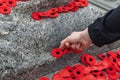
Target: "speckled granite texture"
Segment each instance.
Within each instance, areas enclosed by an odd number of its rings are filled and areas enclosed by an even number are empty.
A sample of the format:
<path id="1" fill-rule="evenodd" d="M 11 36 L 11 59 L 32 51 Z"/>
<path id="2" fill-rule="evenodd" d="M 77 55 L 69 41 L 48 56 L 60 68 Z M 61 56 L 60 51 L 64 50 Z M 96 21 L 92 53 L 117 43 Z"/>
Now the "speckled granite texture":
<path id="1" fill-rule="evenodd" d="M 79 9 L 77 12 L 73 13 L 72 12 L 61 14 L 58 18 L 54 19 L 45 19 L 41 21 L 34 21 L 30 16 L 31 12 L 36 11 L 41 11 L 55 5 L 55 4 L 58 6 L 58 2 L 54 4 L 54 5 L 48 5 L 51 3 L 40 0 L 42 1 L 33 0 L 35 1 L 28 1 L 28 3 L 22 2 L 18 3 L 18 6 L 11 11 L 13 12 L 9 15 L 1 15 L 0 13 L 0 80 L 34 80 L 40 76 L 46 74 L 47 74 L 58 69 L 59 69 L 68 64 L 72 64 L 76 62 L 77 62 L 76 57 L 79 57 L 72 54 L 64 57 L 58 60 L 59 59 L 54 59 L 50 54 L 51 49 L 59 46 L 60 41 L 72 32 L 75 31 L 83 30 L 84 29 L 98 17 L 102 16 L 106 11 L 103 10 L 95 6 L 90 4 L 89 6 L 83 9 Z M 92 47 L 93 48 L 87 50 L 88 52 L 92 52 L 94 54 L 97 52 L 103 52 L 110 49 L 111 48 L 115 47 L 115 48 L 119 46 L 120 45 L 116 45 L 112 47 L 110 46 L 105 46 L 99 49 L 100 48 Z M 35 6 L 35 5 L 39 3 L 41 3 L 41 7 Z M 61 5 L 62 4 L 64 4 L 68 1 L 62 2 L 65 0 L 61 0 Z M 44 6 L 50 6 L 48 7 L 43 7 L 43 2 L 45 2 Z"/>

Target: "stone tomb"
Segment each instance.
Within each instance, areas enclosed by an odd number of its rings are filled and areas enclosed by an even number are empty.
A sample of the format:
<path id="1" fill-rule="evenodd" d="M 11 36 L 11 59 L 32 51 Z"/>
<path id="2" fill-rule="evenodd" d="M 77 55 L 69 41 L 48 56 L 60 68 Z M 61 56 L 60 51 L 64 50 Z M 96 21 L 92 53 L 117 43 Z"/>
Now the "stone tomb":
<path id="1" fill-rule="evenodd" d="M 78 60 L 76 58 L 80 56 L 72 54 L 70 55 L 64 56 L 64 57 L 60 59 L 56 59 L 51 56 L 50 53 L 51 49 L 59 46 L 61 40 L 63 39 L 72 32 L 75 31 L 79 31 L 84 29 L 96 19 L 106 13 L 106 11 L 91 4 L 90 3 L 88 7 L 79 9 L 76 13 L 71 12 L 65 13 L 60 14 L 58 18 L 54 19 L 52 19 L 48 18 L 40 21 L 36 21 L 34 20 L 30 17 L 32 12 L 35 11 L 44 11 L 50 8 L 50 7 L 54 7 L 66 4 L 69 0 L 51 0 L 53 1 L 47 0 L 30 0 L 32 1 L 24 2 L 19 2 L 17 6 L 12 10 L 11 14 L 7 15 L 4 15 L 0 14 L 0 80 L 34 80 L 40 76 L 43 75 L 50 73 L 59 69 L 69 64 L 70 65 L 74 64 Z M 119 47 L 118 43 L 114 43 L 112 47 L 108 45 L 101 48 L 98 48 L 94 46 L 86 51 L 84 52 L 89 52 L 94 54 L 100 52 L 104 52 L 111 49 L 118 47 Z"/>

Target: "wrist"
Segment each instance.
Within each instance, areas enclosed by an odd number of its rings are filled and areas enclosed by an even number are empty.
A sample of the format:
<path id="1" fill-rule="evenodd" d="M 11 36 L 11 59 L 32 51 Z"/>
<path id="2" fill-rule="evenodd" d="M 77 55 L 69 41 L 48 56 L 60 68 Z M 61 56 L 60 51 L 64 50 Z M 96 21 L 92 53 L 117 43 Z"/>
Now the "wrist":
<path id="1" fill-rule="evenodd" d="M 92 41 L 89 35 L 88 28 L 86 28 L 83 32 L 83 34 L 86 36 L 82 36 L 87 40 L 88 40 L 89 43 L 92 44 Z"/>

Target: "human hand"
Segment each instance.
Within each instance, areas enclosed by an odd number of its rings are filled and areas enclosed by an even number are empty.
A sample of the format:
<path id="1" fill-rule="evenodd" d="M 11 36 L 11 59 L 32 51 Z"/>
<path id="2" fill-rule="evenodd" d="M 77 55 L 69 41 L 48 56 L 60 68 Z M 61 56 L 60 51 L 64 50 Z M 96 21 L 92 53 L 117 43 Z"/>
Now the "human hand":
<path id="1" fill-rule="evenodd" d="M 71 33 L 71 35 L 70 35 L 63 40 L 62 40 L 59 48 L 63 49 L 66 48 L 70 48 L 78 50 L 84 50 L 91 46 L 92 44 L 92 42 L 89 36 L 88 29 L 83 30 L 85 31 L 75 32 Z"/>

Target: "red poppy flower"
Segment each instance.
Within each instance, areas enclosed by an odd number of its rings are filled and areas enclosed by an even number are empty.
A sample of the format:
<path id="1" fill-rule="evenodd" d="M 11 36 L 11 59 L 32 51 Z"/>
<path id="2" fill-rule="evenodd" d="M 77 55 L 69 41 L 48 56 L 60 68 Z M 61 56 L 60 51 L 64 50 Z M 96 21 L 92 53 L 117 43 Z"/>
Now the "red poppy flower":
<path id="1" fill-rule="evenodd" d="M 84 74 L 89 74 L 92 70 L 90 69 L 92 68 L 88 66 L 84 68 Z"/>
<path id="2" fill-rule="evenodd" d="M 101 70 L 94 70 L 90 72 L 94 75 L 95 73 L 96 75 L 101 73 L 103 71 Z"/>
<path id="3" fill-rule="evenodd" d="M 64 55 L 67 54 L 74 52 L 75 51 L 71 48 L 65 48 L 64 50 L 63 48 L 63 53 Z"/>
<path id="4" fill-rule="evenodd" d="M 71 48 L 67 48 L 66 50 L 67 54 L 74 52 L 75 51 Z"/>
<path id="5" fill-rule="evenodd" d="M 68 4 L 63 7 L 65 7 L 69 10 L 68 11 L 74 8 L 74 6 L 73 2 L 69 2 Z"/>
<path id="6" fill-rule="evenodd" d="M 73 51 L 77 54 L 80 54 L 83 50 L 75 50 Z"/>
<path id="7" fill-rule="evenodd" d="M 82 0 L 79 2 L 82 2 L 83 6 L 84 7 L 88 6 L 88 1 L 86 0 Z"/>
<path id="8" fill-rule="evenodd" d="M 41 15 L 40 16 L 39 12 L 33 12 L 31 16 L 32 16 L 33 19 L 38 20 L 42 20 L 43 19 Z"/>
<path id="9" fill-rule="evenodd" d="M 84 70 L 79 68 L 77 68 L 73 70 L 72 73 L 75 77 L 80 77 L 84 75 Z"/>
<path id="10" fill-rule="evenodd" d="M 0 0 L 0 7 L 5 6 L 6 6 L 6 5 L 3 0 Z"/>
<path id="11" fill-rule="evenodd" d="M 80 2 L 82 0 L 73 0 L 73 2 Z"/>
<path id="12" fill-rule="evenodd" d="M 107 73 L 110 74 L 115 74 L 117 72 L 115 66 L 109 66 L 106 70 Z"/>
<path id="13" fill-rule="evenodd" d="M 117 50 L 116 52 L 119 56 L 120 54 L 120 50 Z"/>
<path id="14" fill-rule="evenodd" d="M 87 64 L 86 59 L 87 56 L 90 56 L 88 54 L 84 54 L 80 57 L 80 61 L 84 64 Z"/>
<path id="15" fill-rule="evenodd" d="M 74 80 L 70 77 L 66 77 L 68 78 L 64 78 L 64 80 Z"/>
<path id="16" fill-rule="evenodd" d="M 58 13 L 54 13 L 48 12 L 48 17 L 53 18 L 59 17 L 58 16 L 59 14 Z"/>
<path id="17" fill-rule="evenodd" d="M 6 4 L 11 7 L 15 7 L 17 4 L 16 0 L 6 0 Z"/>
<path id="18" fill-rule="evenodd" d="M 115 64 L 115 67 L 118 72 L 120 72 L 120 66 L 117 64 Z"/>
<path id="19" fill-rule="evenodd" d="M 115 52 L 109 51 L 107 53 L 108 57 L 111 56 L 116 56 Z"/>
<path id="20" fill-rule="evenodd" d="M 38 14 L 42 17 L 48 17 L 49 13 L 48 15 L 48 12 L 38 12 Z"/>
<path id="21" fill-rule="evenodd" d="M 120 61 L 120 50 L 118 50 L 116 51 L 117 55 L 116 58 L 117 56 L 118 61 Z"/>
<path id="22" fill-rule="evenodd" d="M 70 10 L 73 12 L 75 12 L 80 8 L 76 6 L 75 5 L 73 9 Z"/>
<path id="23" fill-rule="evenodd" d="M 64 78 L 72 76 L 71 75 L 71 73 L 66 69 L 62 69 L 58 72 L 59 74 L 60 75 Z"/>
<path id="24" fill-rule="evenodd" d="M 94 75 L 90 73 L 86 75 L 85 76 L 87 78 L 83 79 L 85 78 L 79 80 L 97 80 L 94 76 Z M 84 77 L 84 76 L 83 76 L 83 77 Z"/>
<path id="25" fill-rule="evenodd" d="M 52 80 L 64 80 L 64 79 L 61 75 L 57 74 L 55 74 L 52 76 Z"/>
<path id="26" fill-rule="evenodd" d="M 117 80 L 118 76 L 116 73 L 112 73 L 114 74 L 108 74 L 108 78 L 110 78 L 112 80 Z"/>
<path id="27" fill-rule="evenodd" d="M 117 57 L 113 56 L 110 56 L 109 59 L 112 64 L 117 64 L 118 60 Z"/>
<path id="28" fill-rule="evenodd" d="M 52 8 L 48 10 L 48 12 L 53 13 L 57 13 L 58 12 L 58 8 Z"/>
<path id="29" fill-rule="evenodd" d="M 102 60 L 107 60 L 109 58 L 104 54 L 98 54 L 98 58 Z"/>
<path id="30" fill-rule="evenodd" d="M 85 66 L 78 63 L 79 64 L 74 64 L 73 68 L 74 66 L 74 69 L 78 68 L 83 69 L 85 68 Z"/>
<path id="31" fill-rule="evenodd" d="M 54 48 L 51 52 L 52 56 L 58 58 L 62 57 L 63 55 L 63 51 L 62 50 L 58 48 Z"/>
<path id="32" fill-rule="evenodd" d="M 71 72 L 75 69 L 71 66 L 67 66 L 63 69 L 67 69 L 70 73 Z"/>
<path id="33" fill-rule="evenodd" d="M 1 11 L 0 12 L 5 15 L 9 14 L 11 12 L 11 8 L 7 6 L 3 5 L 5 6 L 0 7 Z"/>
<path id="34" fill-rule="evenodd" d="M 103 70 L 104 68 L 104 67 L 100 65 L 98 66 L 91 66 L 91 71 L 98 70 Z"/>
<path id="35" fill-rule="evenodd" d="M 85 5 L 81 2 L 73 2 L 73 5 L 79 7 L 83 7 Z"/>
<path id="36" fill-rule="evenodd" d="M 69 11 L 68 8 L 69 7 L 61 6 L 59 8 L 58 6 L 58 11 L 59 13 L 64 12 L 68 12 Z"/>
<path id="37" fill-rule="evenodd" d="M 63 49 L 63 55 L 67 54 L 68 53 L 68 49 Z"/>
<path id="38" fill-rule="evenodd" d="M 106 73 L 101 71 L 99 74 L 98 73 L 96 78 L 99 78 L 105 80 L 107 79 L 107 77 Z"/>
<path id="39" fill-rule="evenodd" d="M 102 60 L 104 61 L 100 61 L 100 64 L 103 68 L 104 69 L 108 68 L 111 64 L 112 63 L 108 60 Z"/>
<path id="40" fill-rule="evenodd" d="M 96 62 L 96 60 L 94 56 L 89 55 L 87 56 L 86 57 L 86 62 L 90 65 L 94 65 Z"/>
<path id="41" fill-rule="evenodd" d="M 72 80 L 80 80 L 80 78 L 73 75 L 71 77 Z"/>
<path id="42" fill-rule="evenodd" d="M 117 63 L 120 67 L 120 59 L 118 59 Z"/>
<path id="43" fill-rule="evenodd" d="M 43 76 L 44 77 L 41 77 L 37 80 L 51 80 L 47 77 Z"/>

